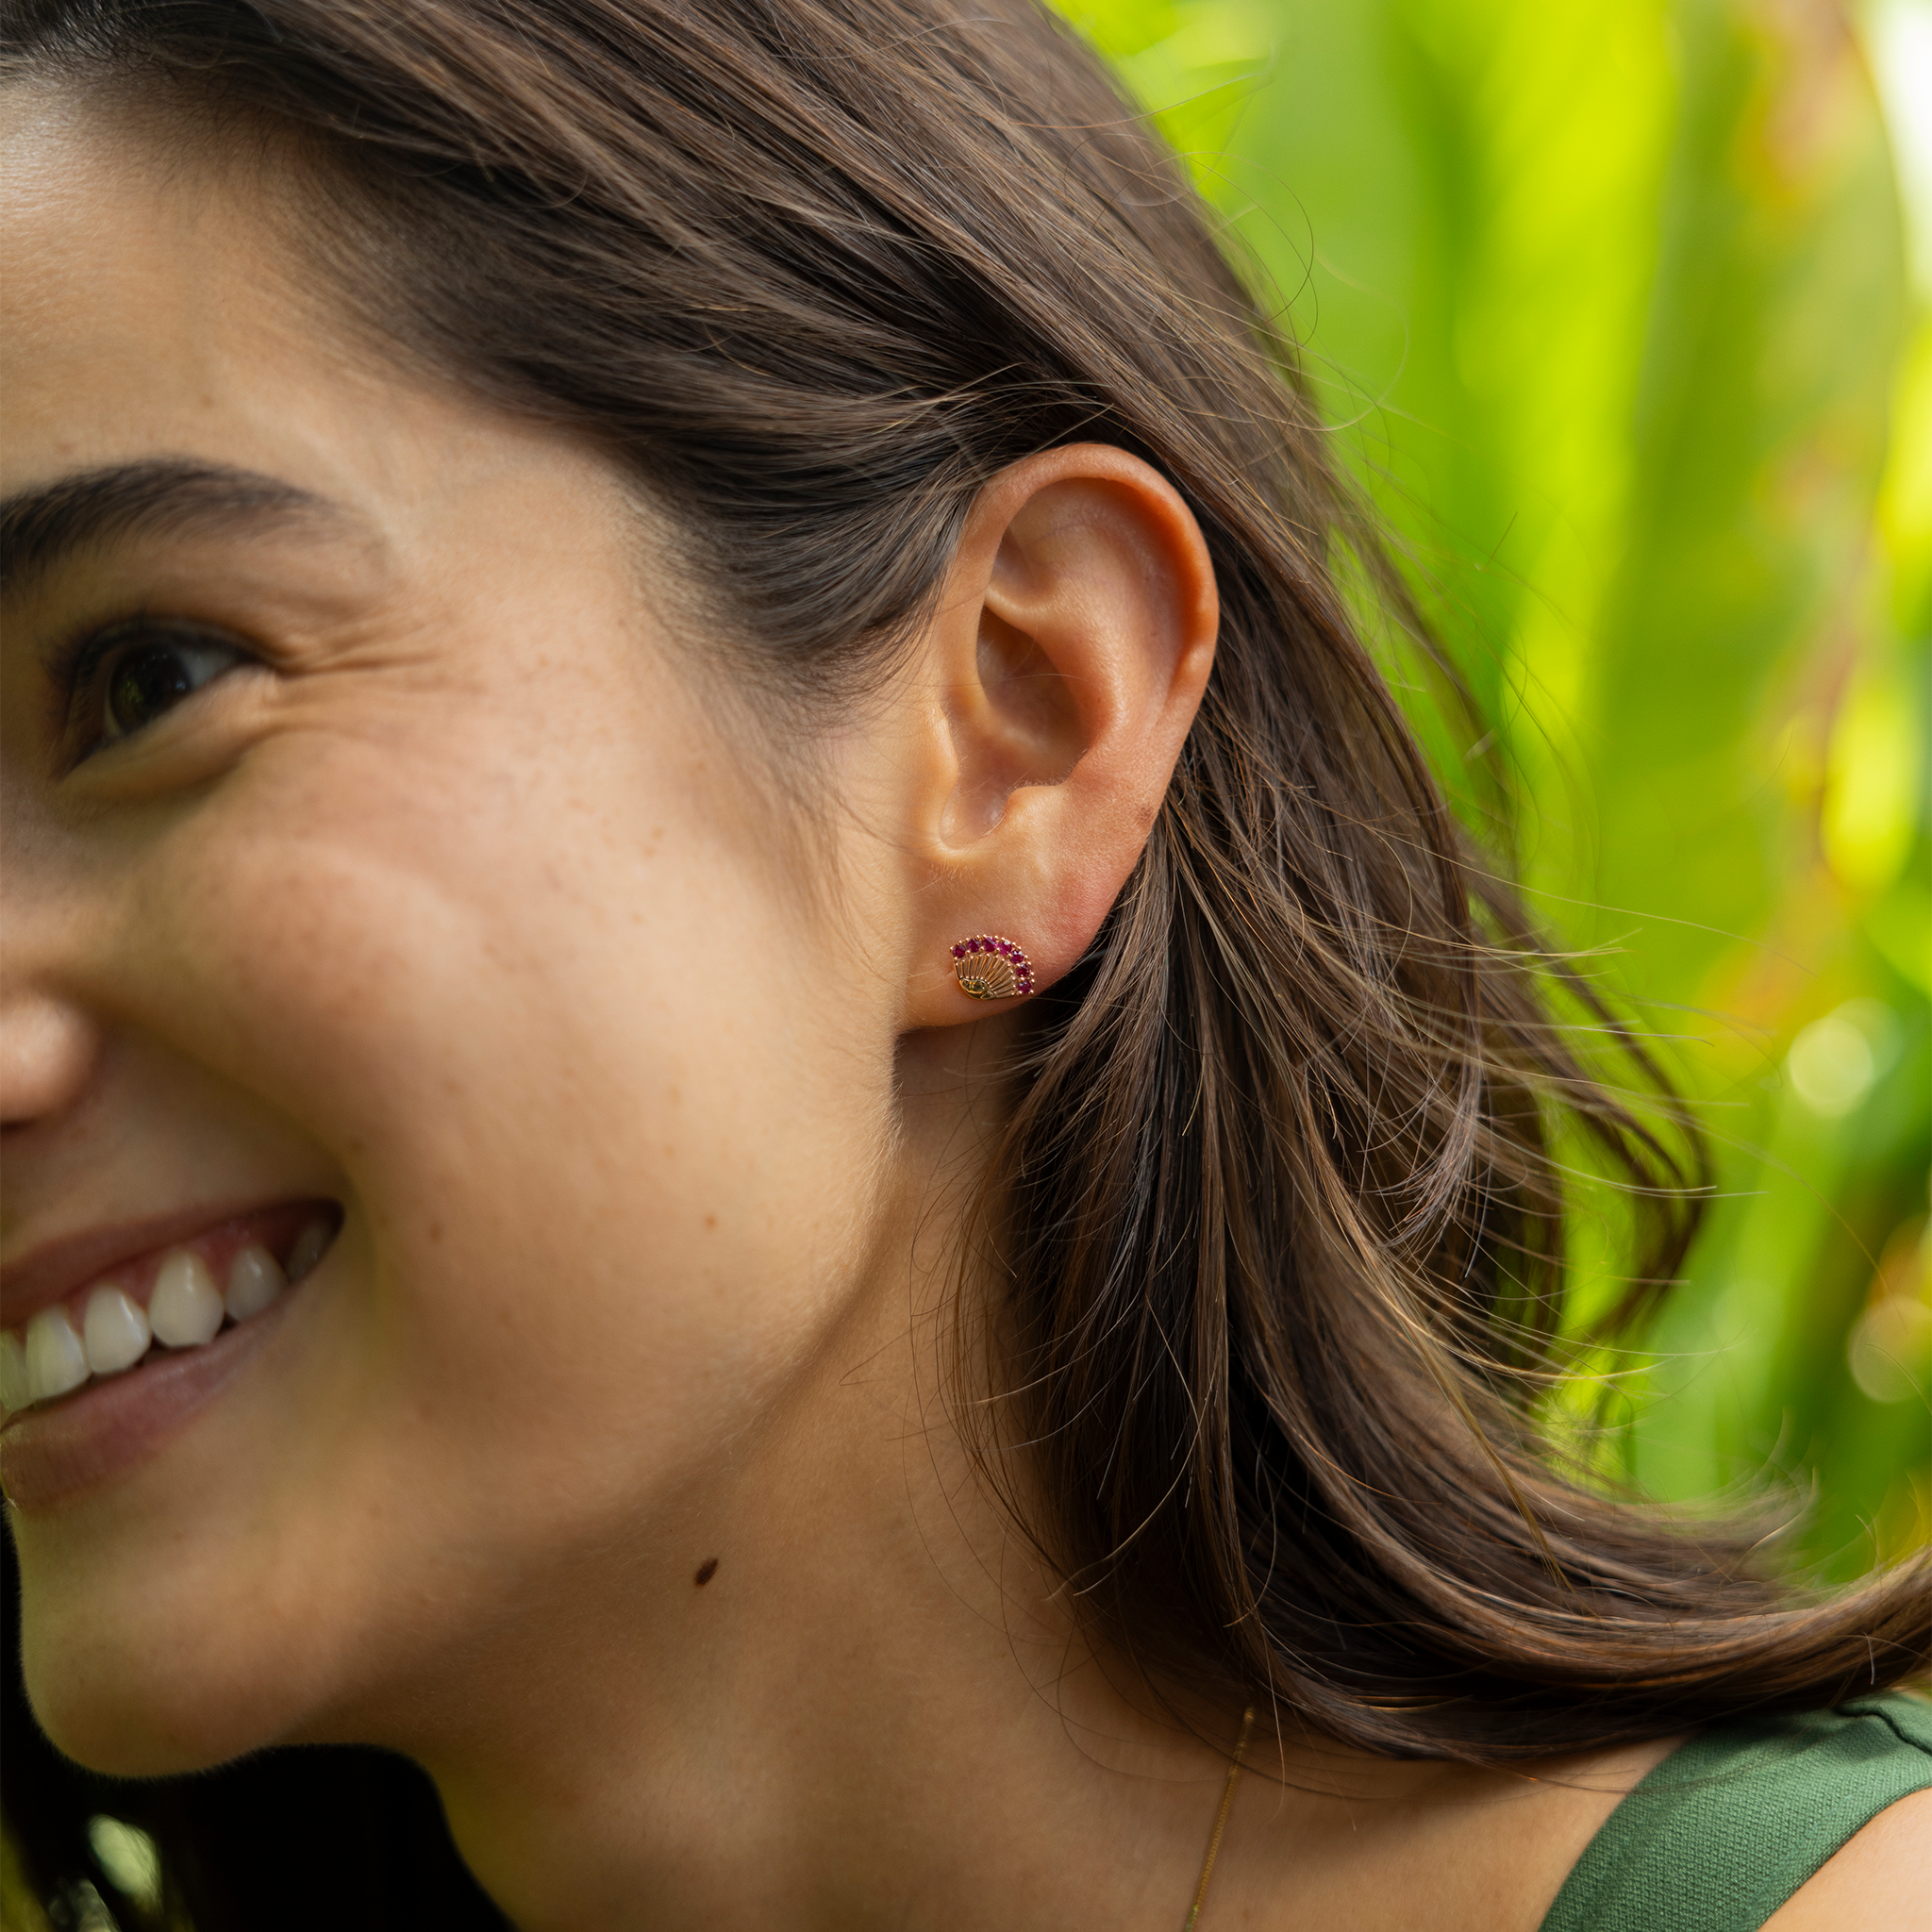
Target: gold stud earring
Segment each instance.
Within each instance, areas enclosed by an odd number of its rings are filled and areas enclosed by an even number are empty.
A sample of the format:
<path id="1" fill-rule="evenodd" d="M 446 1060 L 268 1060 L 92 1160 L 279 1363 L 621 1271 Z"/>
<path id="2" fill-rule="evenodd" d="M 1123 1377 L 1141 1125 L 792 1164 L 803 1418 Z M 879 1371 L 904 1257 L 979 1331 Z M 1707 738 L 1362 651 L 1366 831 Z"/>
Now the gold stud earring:
<path id="1" fill-rule="evenodd" d="M 1025 954 L 1016 943 L 999 935 L 980 934 L 955 943 L 950 949 L 955 975 L 961 991 L 979 1001 L 1028 995 L 1034 989 L 1033 968 Z"/>

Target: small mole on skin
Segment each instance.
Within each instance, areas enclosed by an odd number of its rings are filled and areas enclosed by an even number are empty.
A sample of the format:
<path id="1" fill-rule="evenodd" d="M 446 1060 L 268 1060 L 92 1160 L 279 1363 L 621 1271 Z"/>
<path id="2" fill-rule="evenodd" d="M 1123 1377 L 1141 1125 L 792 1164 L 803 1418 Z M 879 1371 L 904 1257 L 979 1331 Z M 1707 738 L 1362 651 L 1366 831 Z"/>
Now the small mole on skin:
<path id="1" fill-rule="evenodd" d="M 718 1558 L 712 1557 L 707 1559 L 695 1573 L 694 1581 L 695 1586 L 701 1588 L 709 1582 L 718 1569 Z"/>
<path id="2" fill-rule="evenodd" d="M 707 1229 L 715 1229 L 718 1224 L 716 1214 L 708 1214 L 705 1217 L 704 1224 Z"/>

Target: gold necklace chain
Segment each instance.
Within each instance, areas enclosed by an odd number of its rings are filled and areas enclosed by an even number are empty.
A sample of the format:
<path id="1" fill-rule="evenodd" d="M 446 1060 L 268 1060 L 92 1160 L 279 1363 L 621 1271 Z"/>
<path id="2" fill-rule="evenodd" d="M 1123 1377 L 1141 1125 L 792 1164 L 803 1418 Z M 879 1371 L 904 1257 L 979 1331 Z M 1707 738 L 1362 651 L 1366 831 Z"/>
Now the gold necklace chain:
<path id="1" fill-rule="evenodd" d="M 1194 1932 L 1204 1906 L 1213 1870 L 1230 1812 L 1233 1796 L 1255 1716 L 1254 1707 L 1250 1706 L 1244 1712 L 1241 1732 L 1228 1770 L 1220 1804 L 1208 1840 L 1191 1908 L 1182 1932 Z"/>

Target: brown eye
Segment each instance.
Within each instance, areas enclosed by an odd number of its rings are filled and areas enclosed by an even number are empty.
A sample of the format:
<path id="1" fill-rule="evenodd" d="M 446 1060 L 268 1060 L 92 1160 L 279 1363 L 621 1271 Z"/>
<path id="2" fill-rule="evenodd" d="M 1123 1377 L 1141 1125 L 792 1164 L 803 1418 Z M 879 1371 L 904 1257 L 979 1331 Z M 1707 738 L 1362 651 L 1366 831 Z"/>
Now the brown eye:
<path id="1" fill-rule="evenodd" d="M 245 659 L 242 650 L 206 633 L 148 625 L 125 636 L 107 652 L 102 664 L 100 742 L 110 742 L 137 732 Z"/>

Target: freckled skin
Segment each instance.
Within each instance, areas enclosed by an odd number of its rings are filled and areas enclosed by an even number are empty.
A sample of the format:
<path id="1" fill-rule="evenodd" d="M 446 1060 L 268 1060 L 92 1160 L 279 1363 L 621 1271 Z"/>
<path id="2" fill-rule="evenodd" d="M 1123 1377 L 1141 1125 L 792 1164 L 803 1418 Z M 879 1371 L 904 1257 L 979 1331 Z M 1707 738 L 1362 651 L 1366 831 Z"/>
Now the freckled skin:
<path id="1" fill-rule="evenodd" d="M 255 1189 L 331 1195 L 347 1210 L 340 1247 L 264 1370 L 158 1465 L 111 1493 L 22 1527 L 33 1694 L 57 1737 L 91 1760 L 140 1771 L 217 1759 L 282 1731 L 347 1732 L 420 1664 L 425 1600 L 457 1621 L 538 1558 L 624 1534 L 736 1428 L 863 1267 L 866 1176 L 832 1150 L 877 1137 L 898 1016 L 845 1005 L 800 1030 L 786 985 L 761 965 L 815 915 L 773 857 L 783 845 L 711 741 L 712 723 L 635 581 L 641 533 L 606 469 L 572 444 L 512 428 L 358 367 L 265 293 L 208 194 L 158 200 L 103 162 L 65 176 L 15 143 L 21 218 L 8 231 L 9 490 L 59 471 L 179 450 L 294 479 L 357 514 L 355 540 L 206 536 L 121 548 L 46 581 L 8 624 L 23 640 L 147 607 L 200 617 L 261 643 L 263 660 L 50 785 L 32 654 L 8 655 L 8 869 L 18 909 L 10 970 L 73 1006 L 94 1048 L 10 1151 L 9 1249 L 59 1226 Z M 195 1662 L 210 1612 L 245 1591 L 257 1641 Z M 719 1215 L 738 1174 L 785 1212 Z M 558 1428 L 557 1418 L 624 1412 L 625 1427 Z M 184 1517 L 157 1499 L 187 1489 L 207 1502 Z M 147 1659 L 177 1651 L 187 1661 L 155 1678 Z"/>

